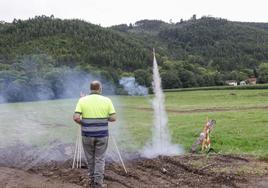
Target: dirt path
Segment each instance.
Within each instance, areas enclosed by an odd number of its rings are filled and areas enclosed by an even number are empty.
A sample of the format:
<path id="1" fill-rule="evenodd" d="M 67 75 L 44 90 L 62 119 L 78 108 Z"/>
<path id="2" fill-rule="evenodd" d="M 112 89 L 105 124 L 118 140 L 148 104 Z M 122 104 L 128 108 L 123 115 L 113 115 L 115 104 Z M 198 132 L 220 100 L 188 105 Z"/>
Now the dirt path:
<path id="1" fill-rule="evenodd" d="M 184 155 L 173 157 L 160 157 L 153 159 L 143 159 L 141 158 L 126 162 L 127 169 L 129 173 L 126 175 L 121 165 L 116 163 L 107 163 L 106 169 L 105 183 L 111 188 L 139 188 L 152 187 L 156 188 L 169 187 L 253 187 L 268 188 L 268 160 L 262 160 L 249 156 L 215 155 L 208 156 L 202 155 Z M 51 162 L 34 167 L 26 171 L 4 167 L 0 167 L 0 187 L 23 187 L 39 187 L 39 185 L 44 185 L 50 187 L 87 187 L 88 180 L 86 169 L 71 169 L 71 161 L 67 161 L 62 163 Z"/>
<path id="2" fill-rule="evenodd" d="M 238 107 L 226 108 L 224 107 L 220 108 L 214 107 L 216 108 L 202 108 L 198 109 L 182 110 L 171 109 L 167 108 L 166 111 L 171 113 L 180 114 L 187 114 L 203 112 L 216 112 L 239 111 L 249 110 L 260 109 L 268 109 L 268 106 L 251 106 L 249 107 Z M 139 110 L 148 111 L 153 111 L 153 109 L 151 108 L 141 107 L 137 107 L 121 106 L 121 108 L 135 109 Z"/>

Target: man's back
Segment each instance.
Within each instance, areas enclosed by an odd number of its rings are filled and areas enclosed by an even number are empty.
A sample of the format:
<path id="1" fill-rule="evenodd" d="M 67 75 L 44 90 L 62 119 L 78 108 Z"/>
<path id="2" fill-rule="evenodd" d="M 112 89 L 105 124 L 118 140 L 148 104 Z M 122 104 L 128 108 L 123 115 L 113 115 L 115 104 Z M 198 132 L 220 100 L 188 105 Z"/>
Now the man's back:
<path id="1" fill-rule="evenodd" d="M 106 97 L 102 96 L 98 94 L 90 94 L 90 95 L 80 98 L 76 107 L 76 108 L 75 112 L 81 114 L 82 118 L 81 122 L 82 128 L 82 135 L 88 137 L 104 137 L 109 135 L 108 130 L 108 122 L 111 115 L 115 114 L 115 111 L 112 103 L 110 99 Z"/>
<path id="2" fill-rule="evenodd" d="M 84 150 L 88 165 L 91 185 L 93 185 L 96 187 L 102 187 L 104 175 L 105 159 L 105 153 L 107 149 L 108 145 L 108 122 L 116 121 L 115 110 L 111 100 L 107 97 L 101 96 L 102 87 L 99 81 L 96 80 L 91 82 L 90 86 L 91 94 L 87 96 L 80 98 L 77 104 L 73 118 L 75 122 L 81 125 L 82 135 L 82 141 Z"/>
<path id="3" fill-rule="evenodd" d="M 81 113 L 83 119 L 86 118 L 109 118 L 110 115 L 115 113 L 115 112 L 114 108 L 110 99 L 101 95 L 97 94 L 92 94 L 81 98 L 78 103 L 76 110 L 76 112 Z"/>

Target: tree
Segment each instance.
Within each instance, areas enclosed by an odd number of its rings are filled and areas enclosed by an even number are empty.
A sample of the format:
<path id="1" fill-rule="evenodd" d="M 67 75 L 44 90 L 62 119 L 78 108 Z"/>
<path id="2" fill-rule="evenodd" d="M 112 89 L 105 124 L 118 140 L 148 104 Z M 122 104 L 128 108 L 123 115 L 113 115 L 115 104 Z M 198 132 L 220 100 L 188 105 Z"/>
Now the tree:
<path id="1" fill-rule="evenodd" d="M 134 75 L 135 79 L 140 85 L 145 85 L 143 86 L 150 87 L 151 85 L 152 80 L 151 76 L 150 71 L 142 69 L 137 69 L 139 70 L 134 71 Z"/>
<path id="2" fill-rule="evenodd" d="M 190 87 L 194 87 L 198 86 L 194 73 L 190 71 L 186 70 L 180 73 L 180 79 L 182 83 L 184 88 Z"/>
<path id="3" fill-rule="evenodd" d="M 268 63 L 264 63 L 260 64 L 258 71 L 259 76 L 258 81 L 261 83 L 268 83 Z"/>
<path id="4" fill-rule="evenodd" d="M 182 83 L 178 75 L 178 72 L 175 70 L 166 70 L 168 71 L 164 71 L 161 73 L 162 83 L 162 87 L 165 89 L 179 88 L 182 87 Z"/>
<path id="5" fill-rule="evenodd" d="M 192 14 L 194 15 L 191 17 L 191 20 L 196 20 L 197 18 L 196 19 L 196 14 Z"/>

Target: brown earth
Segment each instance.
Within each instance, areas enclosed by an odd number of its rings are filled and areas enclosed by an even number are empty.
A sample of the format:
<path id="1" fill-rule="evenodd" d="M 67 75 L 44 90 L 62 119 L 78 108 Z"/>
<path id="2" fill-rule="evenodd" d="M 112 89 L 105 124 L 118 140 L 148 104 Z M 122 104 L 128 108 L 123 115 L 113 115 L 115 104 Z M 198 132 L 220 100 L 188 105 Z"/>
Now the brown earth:
<path id="1" fill-rule="evenodd" d="M 268 162 L 267 158 L 260 159 L 250 156 L 221 155 L 217 154 L 209 155 L 189 155 L 170 157 L 163 156 L 153 159 L 148 159 L 138 158 L 130 161 L 126 161 L 126 165 L 128 173 L 126 174 L 120 164 L 111 162 L 106 165 L 105 178 L 105 182 L 109 188 L 121 188 L 152 187 L 156 188 L 169 187 L 253 187 L 268 188 Z M 25 170 L 8 167 L 0 167 L 0 187 L 6 188 L 13 187 L 32 188 L 47 187 L 51 188 L 55 187 L 87 187 L 88 180 L 87 175 L 87 171 L 85 168 L 79 169 L 71 169 L 71 161 L 69 160 L 63 163 L 51 161 Z"/>

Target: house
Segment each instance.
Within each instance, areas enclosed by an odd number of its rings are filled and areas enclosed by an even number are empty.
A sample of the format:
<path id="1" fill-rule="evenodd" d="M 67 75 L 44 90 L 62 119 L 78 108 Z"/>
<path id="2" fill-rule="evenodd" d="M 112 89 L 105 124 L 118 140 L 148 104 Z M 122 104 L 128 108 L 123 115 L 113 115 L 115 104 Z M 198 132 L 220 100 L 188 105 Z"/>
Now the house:
<path id="1" fill-rule="evenodd" d="M 253 77 L 251 78 L 249 78 L 246 80 L 249 85 L 255 85 L 257 82 L 257 78 Z"/>
<path id="2" fill-rule="evenodd" d="M 226 80 L 225 83 L 230 86 L 237 86 L 237 81 L 235 80 Z"/>
<path id="3" fill-rule="evenodd" d="M 244 86 L 242 85 L 247 85 L 246 81 L 240 81 L 239 85 Z"/>

